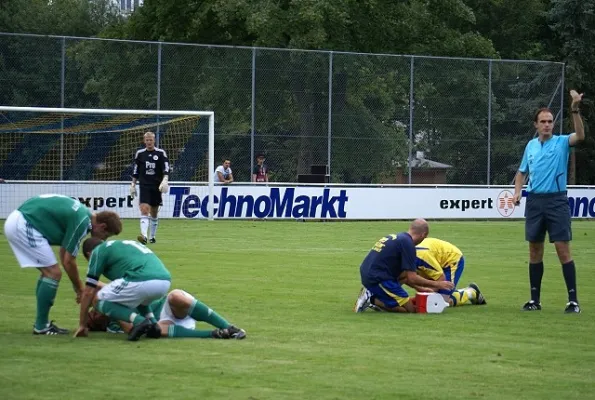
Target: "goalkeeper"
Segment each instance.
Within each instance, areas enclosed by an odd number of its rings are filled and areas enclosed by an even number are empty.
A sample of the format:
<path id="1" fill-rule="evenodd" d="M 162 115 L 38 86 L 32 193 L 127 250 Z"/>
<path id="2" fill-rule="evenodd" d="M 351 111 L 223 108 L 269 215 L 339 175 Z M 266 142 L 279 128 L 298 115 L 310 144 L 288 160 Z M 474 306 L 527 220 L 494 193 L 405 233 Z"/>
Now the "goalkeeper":
<path id="1" fill-rule="evenodd" d="M 157 242 L 155 238 L 158 225 L 158 215 L 159 209 L 162 204 L 162 194 L 169 192 L 168 177 L 170 168 L 168 159 L 165 150 L 155 147 L 155 134 L 152 132 L 145 132 L 144 139 L 145 148 L 137 151 L 134 160 L 134 166 L 130 190 L 130 194 L 133 199 L 137 196 L 137 189 L 136 185 L 138 180 L 140 187 L 139 207 L 141 215 L 140 222 L 140 229 L 141 233 L 137 238 L 142 244 L 153 243 Z"/>

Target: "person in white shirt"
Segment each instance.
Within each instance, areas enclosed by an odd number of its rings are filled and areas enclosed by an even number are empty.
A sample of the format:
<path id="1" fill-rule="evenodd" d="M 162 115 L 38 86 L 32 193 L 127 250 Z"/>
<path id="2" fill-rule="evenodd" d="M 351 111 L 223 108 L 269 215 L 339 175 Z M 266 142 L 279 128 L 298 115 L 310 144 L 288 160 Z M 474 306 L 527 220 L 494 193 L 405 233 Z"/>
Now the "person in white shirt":
<path id="1" fill-rule="evenodd" d="M 230 184 L 234 181 L 232 171 L 230 167 L 231 163 L 229 159 L 224 159 L 223 164 L 217 167 L 215 171 L 213 179 L 215 183 L 226 184 Z"/>

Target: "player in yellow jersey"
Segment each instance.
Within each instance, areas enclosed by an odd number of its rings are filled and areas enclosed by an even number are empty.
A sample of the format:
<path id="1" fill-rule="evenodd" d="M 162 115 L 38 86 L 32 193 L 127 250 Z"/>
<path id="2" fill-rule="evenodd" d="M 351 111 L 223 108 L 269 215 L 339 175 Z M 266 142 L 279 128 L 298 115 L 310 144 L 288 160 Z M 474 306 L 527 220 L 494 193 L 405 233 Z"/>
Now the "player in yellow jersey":
<path id="1" fill-rule="evenodd" d="M 426 238 L 416 246 L 416 264 L 418 274 L 428 279 L 436 281 L 440 281 L 444 280 L 452 282 L 456 287 L 452 290 L 441 290 L 437 291 L 444 296 L 445 300 L 449 302 L 451 306 L 461 306 L 467 304 L 471 304 L 482 305 L 487 303 L 478 286 L 474 283 L 470 283 L 469 286 L 461 289 L 456 288 L 465 267 L 465 260 L 462 251 L 451 243 L 435 238 Z M 428 291 L 426 288 L 414 288 L 418 290 Z"/>

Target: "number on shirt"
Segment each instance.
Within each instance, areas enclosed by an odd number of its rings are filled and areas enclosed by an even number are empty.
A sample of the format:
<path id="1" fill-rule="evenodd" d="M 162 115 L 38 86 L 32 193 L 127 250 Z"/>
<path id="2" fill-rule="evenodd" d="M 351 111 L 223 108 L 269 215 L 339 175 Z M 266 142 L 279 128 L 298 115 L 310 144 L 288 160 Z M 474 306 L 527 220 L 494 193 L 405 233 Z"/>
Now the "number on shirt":
<path id="1" fill-rule="evenodd" d="M 145 254 L 149 254 L 153 253 L 150 249 L 143 245 L 135 241 L 131 240 L 125 240 L 121 242 L 123 243 L 134 247 L 140 251 Z"/>
<path id="2" fill-rule="evenodd" d="M 132 246 L 139 250 L 140 251 L 145 254 L 149 254 L 153 253 L 150 249 L 135 241 L 129 240 L 122 240 L 121 243 Z M 110 247 L 111 245 L 115 243 L 114 239 L 106 242 L 106 247 Z"/>

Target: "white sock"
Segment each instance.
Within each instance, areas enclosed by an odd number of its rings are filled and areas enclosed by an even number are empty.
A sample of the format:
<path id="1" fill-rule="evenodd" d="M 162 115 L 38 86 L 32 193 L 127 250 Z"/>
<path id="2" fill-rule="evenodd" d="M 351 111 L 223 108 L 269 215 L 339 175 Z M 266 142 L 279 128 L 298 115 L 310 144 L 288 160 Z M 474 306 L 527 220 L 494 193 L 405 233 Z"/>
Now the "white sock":
<path id="1" fill-rule="evenodd" d="M 156 233 L 158 225 L 158 218 L 155 218 L 151 217 L 150 220 L 150 238 L 153 239 L 155 238 Z"/>
<path id="2" fill-rule="evenodd" d="M 140 226 L 141 234 L 143 237 L 147 237 L 147 234 L 149 226 L 149 217 L 147 216 L 141 216 L 140 221 Z"/>

